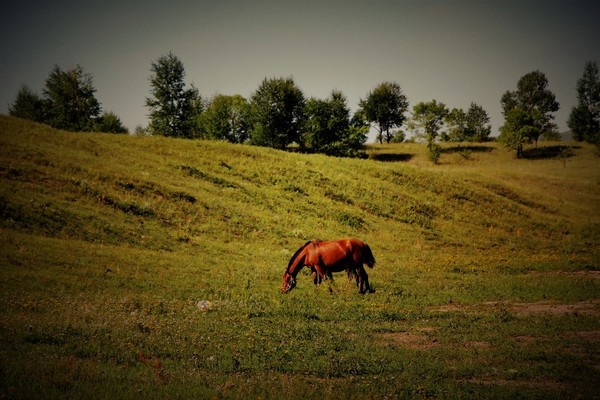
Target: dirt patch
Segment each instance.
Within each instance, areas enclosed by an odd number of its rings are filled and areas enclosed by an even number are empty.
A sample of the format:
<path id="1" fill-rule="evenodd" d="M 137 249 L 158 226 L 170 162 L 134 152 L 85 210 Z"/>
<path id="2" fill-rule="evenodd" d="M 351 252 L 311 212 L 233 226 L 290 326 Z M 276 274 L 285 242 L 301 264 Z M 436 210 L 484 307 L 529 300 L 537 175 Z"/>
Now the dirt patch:
<path id="1" fill-rule="evenodd" d="M 377 340 L 382 344 L 407 348 L 421 350 L 426 350 L 434 347 L 438 345 L 437 339 L 432 339 L 422 333 L 404 332 L 388 332 L 384 333 L 377 334 Z M 436 329 L 433 327 L 432 331 Z"/>
<path id="2" fill-rule="evenodd" d="M 527 335 L 520 335 L 518 336 L 513 336 L 513 339 L 518 342 L 521 343 L 527 344 L 534 343 L 540 339 L 541 338 Z"/>
<path id="3" fill-rule="evenodd" d="M 471 379 L 458 381 L 467 384 L 483 385 L 485 386 L 489 385 L 500 386 L 513 386 L 527 388 L 539 388 L 553 390 L 565 390 L 571 388 L 571 385 L 567 383 L 550 380 L 546 380 L 542 379 L 538 381 L 522 381 L 497 378 L 499 379 L 487 378 L 478 379 L 475 378 Z"/>
<path id="4" fill-rule="evenodd" d="M 465 305 L 461 304 L 452 303 L 439 306 L 433 309 L 434 311 L 443 313 L 460 312 L 470 315 L 474 315 L 478 313 L 479 312 L 475 310 L 470 306 Z"/>
<path id="5" fill-rule="evenodd" d="M 468 341 L 464 343 L 464 347 L 479 350 L 483 350 L 488 349 L 491 347 L 489 342 L 483 341 Z"/>
<path id="6" fill-rule="evenodd" d="M 482 304 L 488 307 L 501 307 L 511 312 L 516 315 L 531 315 L 544 314 L 558 316 L 573 314 L 574 315 L 582 315 L 600 317 L 600 299 L 589 300 L 566 304 L 549 301 L 544 301 L 529 303 L 492 302 L 486 302 Z M 460 311 L 457 309 L 449 309 L 448 307 L 447 311 Z"/>
<path id="7" fill-rule="evenodd" d="M 582 339 L 588 341 L 600 341 L 600 330 L 596 330 L 592 331 L 584 331 L 572 332 L 572 334 L 571 334 L 573 338 Z"/>
<path id="8" fill-rule="evenodd" d="M 525 315 L 546 314 L 558 316 L 572 314 L 592 316 L 600 316 L 600 299 L 593 299 L 595 300 L 584 301 L 575 303 L 565 304 L 550 302 L 520 303 L 517 303 L 510 305 L 513 312 L 520 315 Z"/>
<path id="9" fill-rule="evenodd" d="M 456 304 L 452 303 L 453 304 L 448 304 L 440 306 L 435 309 L 435 311 L 442 312 L 450 312 L 465 311 L 467 307 L 463 306 L 460 306 Z"/>
<path id="10" fill-rule="evenodd" d="M 529 275 L 540 276 L 551 276 L 572 277 L 580 277 L 596 279 L 600 279 L 600 271 L 594 270 L 590 270 L 588 271 L 562 271 L 540 272 L 530 272 Z"/>

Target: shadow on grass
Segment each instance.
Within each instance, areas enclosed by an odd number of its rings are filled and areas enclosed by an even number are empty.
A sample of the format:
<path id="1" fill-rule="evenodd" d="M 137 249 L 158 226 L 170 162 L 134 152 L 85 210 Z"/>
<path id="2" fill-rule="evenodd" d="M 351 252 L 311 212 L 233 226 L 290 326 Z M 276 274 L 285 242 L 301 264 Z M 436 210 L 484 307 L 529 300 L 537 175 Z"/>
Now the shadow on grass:
<path id="1" fill-rule="evenodd" d="M 546 159 L 556 158 L 560 156 L 562 158 L 569 158 L 574 156 L 574 150 L 582 149 L 580 146 L 553 145 L 555 146 L 546 146 L 533 148 L 524 150 L 521 158 L 533 160 Z"/>
<path id="2" fill-rule="evenodd" d="M 447 153 L 449 154 L 466 152 L 477 153 L 483 153 L 492 152 L 495 148 L 495 147 L 484 145 L 469 145 L 465 146 L 456 146 L 444 148 L 442 150 L 443 153 Z"/>
<path id="3" fill-rule="evenodd" d="M 401 153 L 397 154 L 388 153 L 384 153 L 382 154 L 377 154 L 371 155 L 371 158 L 377 161 L 388 162 L 407 162 L 411 160 L 414 156 L 414 154 Z"/>

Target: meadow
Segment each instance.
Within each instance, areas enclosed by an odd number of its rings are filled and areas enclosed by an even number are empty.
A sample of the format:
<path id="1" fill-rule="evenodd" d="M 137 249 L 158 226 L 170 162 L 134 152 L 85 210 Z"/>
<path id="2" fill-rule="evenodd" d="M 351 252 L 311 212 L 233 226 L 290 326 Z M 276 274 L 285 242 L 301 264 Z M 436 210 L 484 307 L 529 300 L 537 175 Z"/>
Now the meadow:
<path id="1" fill-rule="evenodd" d="M 343 159 L 218 142 L 92 133 L 71 133 L 0 115 L 0 398 L 18 399 L 111 398 L 226 398 L 372 398 L 600 398 L 600 157 L 596 147 L 578 143 L 545 143 L 526 149 L 524 160 L 494 143 L 444 146 L 439 166 L 427 161 L 425 144 L 370 145 L 367 159 Z M 298 276 L 298 286 L 287 295 L 280 294 L 281 277 L 293 252 L 310 238 L 334 239 L 353 236 L 370 244 L 378 264 L 367 272 L 375 292 L 361 296 L 343 274 L 315 288 L 307 270 Z"/>

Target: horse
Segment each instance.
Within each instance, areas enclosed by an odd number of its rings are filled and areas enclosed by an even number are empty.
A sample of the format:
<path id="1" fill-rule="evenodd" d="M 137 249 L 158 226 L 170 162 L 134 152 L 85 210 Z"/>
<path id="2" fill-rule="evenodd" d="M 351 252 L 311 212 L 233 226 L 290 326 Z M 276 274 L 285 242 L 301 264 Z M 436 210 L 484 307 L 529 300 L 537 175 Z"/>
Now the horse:
<path id="1" fill-rule="evenodd" d="M 368 280 L 368 276 L 363 265 L 366 264 L 369 268 L 373 268 L 375 264 L 375 259 L 369 246 L 358 239 L 349 238 L 332 241 L 311 240 L 307 242 L 297 250 L 291 258 L 284 274 L 281 292 L 285 294 L 292 290 L 296 285 L 296 276 L 304 266 L 310 268 L 315 285 L 320 284 L 323 279 L 329 279 L 333 281 L 332 273 L 346 270 L 349 278 L 355 277 L 359 293 L 363 294 L 371 291 Z"/>

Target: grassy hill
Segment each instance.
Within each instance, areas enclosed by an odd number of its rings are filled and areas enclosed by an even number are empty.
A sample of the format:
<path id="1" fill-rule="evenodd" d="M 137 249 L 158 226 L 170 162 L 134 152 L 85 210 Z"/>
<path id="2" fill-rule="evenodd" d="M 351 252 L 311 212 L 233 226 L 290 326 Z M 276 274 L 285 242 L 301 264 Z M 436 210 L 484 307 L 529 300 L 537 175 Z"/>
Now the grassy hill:
<path id="1" fill-rule="evenodd" d="M 368 160 L 339 159 L 216 142 L 59 131 L 29 122 L 0 115 L 0 301 L 0 398 L 116 397 L 120 398 L 211 397 L 315 398 L 451 397 L 599 397 L 600 359 L 600 280 L 600 159 L 592 146 L 555 143 L 527 151 L 524 161 L 494 144 L 445 147 L 439 166 L 428 162 L 423 144 L 371 146 Z M 362 296 L 340 275 L 332 286 L 313 287 L 307 272 L 299 276 L 297 288 L 286 296 L 279 294 L 280 280 L 291 254 L 309 238 L 330 239 L 354 236 L 370 244 L 378 263 L 369 273 L 375 293 Z M 555 158 L 568 145 L 569 158 Z"/>

